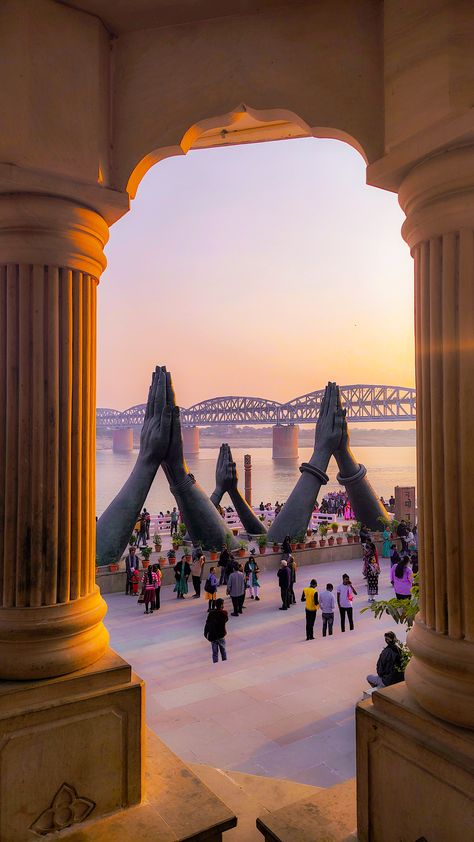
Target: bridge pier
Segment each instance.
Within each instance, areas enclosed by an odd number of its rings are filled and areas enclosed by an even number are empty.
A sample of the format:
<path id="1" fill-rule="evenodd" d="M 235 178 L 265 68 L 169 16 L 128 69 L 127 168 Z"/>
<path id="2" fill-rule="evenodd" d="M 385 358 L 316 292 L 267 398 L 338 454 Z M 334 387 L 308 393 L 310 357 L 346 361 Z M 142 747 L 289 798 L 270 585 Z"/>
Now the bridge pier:
<path id="1" fill-rule="evenodd" d="M 195 455 L 199 453 L 200 447 L 200 439 L 199 428 L 195 426 L 183 426 L 182 431 L 183 449 L 184 455 Z"/>
<path id="2" fill-rule="evenodd" d="M 113 452 L 121 453 L 130 452 L 133 450 L 133 428 L 118 428 L 113 431 Z"/>
<path id="3" fill-rule="evenodd" d="M 299 427 L 293 424 L 285 425 L 279 424 L 273 427 L 273 436 L 272 459 L 298 459 L 298 437 Z"/>

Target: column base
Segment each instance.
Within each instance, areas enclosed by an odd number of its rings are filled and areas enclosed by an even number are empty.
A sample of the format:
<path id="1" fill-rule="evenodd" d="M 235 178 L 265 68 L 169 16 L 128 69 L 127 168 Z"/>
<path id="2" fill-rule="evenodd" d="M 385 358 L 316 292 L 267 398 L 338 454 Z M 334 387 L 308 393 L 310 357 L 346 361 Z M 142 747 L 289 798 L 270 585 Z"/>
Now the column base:
<path id="1" fill-rule="evenodd" d="M 461 842 L 471 837 L 474 824 L 474 733 L 435 718 L 419 706 L 404 683 L 373 693 L 371 700 L 359 703 L 356 710 L 358 838 L 360 842 L 395 842 L 426 839 L 430 842 Z"/>
<path id="2" fill-rule="evenodd" d="M 131 673 L 131 667 L 112 651 L 108 652 L 93 666 L 59 678 L 33 682 L 0 682 L 0 839 L 4 842 L 21 842 L 72 826 L 75 822 L 113 812 L 140 801 L 142 793 L 142 756 L 143 682 Z"/>
<path id="3" fill-rule="evenodd" d="M 35 608 L 0 608 L 0 680 L 17 681 L 46 679 L 83 669 L 101 658 L 108 646 L 109 634 L 102 621 L 107 609 L 96 585 L 94 591 L 87 596 L 70 602 Z"/>

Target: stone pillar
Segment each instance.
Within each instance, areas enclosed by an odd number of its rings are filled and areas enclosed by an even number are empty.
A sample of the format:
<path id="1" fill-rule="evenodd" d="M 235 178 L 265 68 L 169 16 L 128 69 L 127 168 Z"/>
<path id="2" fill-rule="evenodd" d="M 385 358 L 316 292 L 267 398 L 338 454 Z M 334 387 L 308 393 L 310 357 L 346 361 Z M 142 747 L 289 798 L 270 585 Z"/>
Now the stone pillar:
<path id="1" fill-rule="evenodd" d="M 118 428 L 113 431 L 113 451 L 117 453 L 133 452 L 133 428 Z"/>
<path id="2" fill-rule="evenodd" d="M 95 582 L 95 407 L 96 287 L 105 263 L 102 249 L 108 238 L 108 227 L 100 215 L 66 200 L 33 195 L 1 195 L 0 204 L 0 678 L 23 680 L 56 676 L 86 667 L 101 657 L 108 645 L 108 634 L 102 622 L 106 609 Z"/>
<path id="3" fill-rule="evenodd" d="M 457 725 L 474 728 L 474 558 L 472 524 L 474 502 L 474 147 L 463 147 L 432 157 L 414 168 L 402 183 L 399 195 L 401 205 L 407 216 L 402 231 L 415 260 L 415 322 L 416 350 L 418 510 L 421 590 L 420 612 L 409 637 L 409 644 L 414 654 L 406 675 L 407 685 L 420 705 L 434 715 Z"/>
<path id="4" fill-rule="evenodd" d="M 183 426 L 182 429 L 183 449 L 184 455 L 195 455 L 199 453 L 200 445 L 200 441 L 199 428 L 195 426 Z"/>
<path id="5" fill-rule="evenodd" d="M 275 459 L 283 458 L 288 459 L 298 459 L 298 431 L 299 429 L 297 425 L 289 424 L 291 425 L 275 425 L 273 428 L 273 439 L 272 458 Z"/>
<path id="6" fill-rule="evenodd" d="M 249 506 L 253 505 L 252 504 L 252 472 L 251 455 L 247 453 L 244 457 L 245 488 L 245 499 Z"/>

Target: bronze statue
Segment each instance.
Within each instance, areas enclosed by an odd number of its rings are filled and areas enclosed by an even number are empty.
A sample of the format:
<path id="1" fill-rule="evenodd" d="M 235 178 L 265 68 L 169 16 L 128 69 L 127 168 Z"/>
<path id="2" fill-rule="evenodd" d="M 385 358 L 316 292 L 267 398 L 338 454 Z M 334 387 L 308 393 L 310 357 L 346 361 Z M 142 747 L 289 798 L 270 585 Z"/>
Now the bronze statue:
<path id="1" fill-rule="evenodd" d="M 97 525 L 97 564 L 104 565 L 115 561 L 122 555 L 159 466 L 162 466 L 193 543 L 207 550 L 225 545 L 236 547 L 236 541 L 217 510 L 223 495 L 227 491 L 246 531 L 252 535 L 265 533 L 265 527 L 239 492 L 237 469 L 228 443 L 221 445 L 216 468 L 216 487 L 210 500 L 189 471 L 183 453 L 179 408 L 176 403 L 170 375 L 164 367 L 156 367 L 151 383 L 137 461 L 128 480 L 100 518 Z M 338 386 L 328 382 L 321 405 L 315 432 L 315 447 L 310 461 L 300 466 L 301 475 L 282 510 L 268 531 L 269 541 L 282 542 L 286 535 L 294 535 L 306 531 L 321 485 L 329 481 L 325 470 L 333 454 L 339 466 L 338 481 L 345 485 L 353 509 L 359 519 L 372 529 L 378 528 L 378 518 L 387 514 L 366 478 L 366 469 L 355 460 L 351 451 L 345 411 L 342 407 Z"/>

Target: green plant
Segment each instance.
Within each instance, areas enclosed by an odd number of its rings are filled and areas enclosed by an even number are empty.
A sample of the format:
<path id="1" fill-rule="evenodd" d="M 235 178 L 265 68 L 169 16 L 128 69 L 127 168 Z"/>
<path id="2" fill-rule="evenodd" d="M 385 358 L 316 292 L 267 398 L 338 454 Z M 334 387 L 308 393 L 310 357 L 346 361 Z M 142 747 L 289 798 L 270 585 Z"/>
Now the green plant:
<path id="1" fill-rule="evenodd" d="M 381 525 L 383 530 L 387 529 L 390 531 L 392 527 L 392 520 L 389 518 L 382 516 L 378 516 L 377 520 Z"/>
<path id="2" fill-rule="evenodd" d="M 299 543 L 304 544 L 306 540 L 306 530 L 302 530 L 302 531 L 298 533 L 295 537 L 296 542 Z"/>
<path id="3" fill-rule="evenodd" d="M 162 542 L 162 538 L 160 534 L 159 533 L 155 533 L 153 536 L 153 543 L 157 546 L 161 546 Z"/>
<path id="4" fill-rule="evenodd" d="M 185 524 L 184 523 L 180 523 L 178 527 L 178 533 L 181 538 L 184 538 L 185 534 L 186 536 L 187 529 Z"/>
<path id="5" fill-rule="evenodd" d="M 229 549 L 229 552 L 232 546 L 232 536 L 229 534 L 231 533 L 226 533 L 225 538 L 225 545 L 228 551 Z"/>
<path id="6" fill-rule="evenodd" d="M 172 545 L 175 550 L 179 549 L 179 548 L 183 543 L 182 538 L 175 534 L 172 539 Z"/>
<path id="7" fill-rule="evenodd" d="M 258 535 L 256 539 L 257 543 L 257 545 L 261 548 L 266 547 L 268 539 L 267 540 L 267 536 L 264 532 L 264 534 Z"/>
<path id="8" fill-rule="evenodd" d="M 241 550 L 247 550 L 248 544 L 244 541 L 242 540 L 238 542 L 238 548 Z"/>
<path id="9" fill-rule="evenodd" d="M 409 629 L 413 624 L 414 619 L 419 610 L 419 573 L 414 575 L 410 596 L 402 600 L 395 598 L 388 600 L 379 600 L 362 609 L 361 613 L 371 611 L 376 619 L 380 619 L 385 614 L 389 615 L 397 624 L 406 625 Z M 410 660 L 412 654 L 407 645 L 400 643 L 402 662 L 402 670 L 404 671 Z"/>
<path id="10" fill-rule="evenodd" d="M 152 548 L 148 546 L 142 546 L 141 550 L 141 554 L 142 556 L 145 560 L 149 560 L 152 550 Z"/>
<path id="11" fill-rule="evenodd" d="M 318 528 L 318 530 L 322 537 L 324 538 L 327 534 L 329 530 L 329 526 L 325 523 L 321 523 Z"/>
<path id="12" fill-rule="evenodd" d="M 263 514 L 259 516 L 259 520 L 262 522 L 266 521 L 265 520 L 265 514 L 264 516 Z"/>
<path id="13" fill-rule="evenodd" d="M 135 546 L 137 541 L 137 537 L 133 532 L 129 540 L 129 546 Z"/>
<path id="14" fill-rule="evenodd" d="M 396 533 L 397 529 L 399 525 L 399 521 L 394 518 L 394 519 L 390 521 L 390 525 L 391 531 L 392 533 Z"/>
<path id="15" fill-rule="evenodd" d="M 330 527 L 333 532 L 336 533 L 338 532 L 339 527 L 338 523 L 334 522 L 332 522 Z"/>

